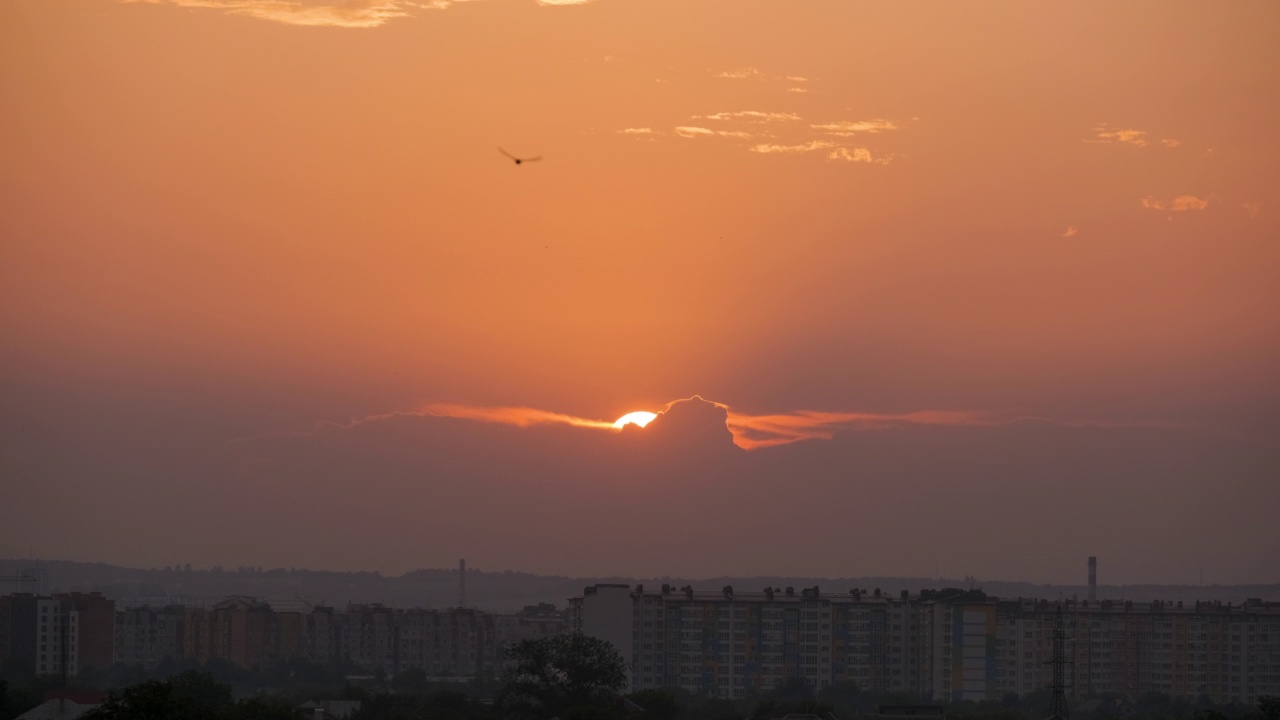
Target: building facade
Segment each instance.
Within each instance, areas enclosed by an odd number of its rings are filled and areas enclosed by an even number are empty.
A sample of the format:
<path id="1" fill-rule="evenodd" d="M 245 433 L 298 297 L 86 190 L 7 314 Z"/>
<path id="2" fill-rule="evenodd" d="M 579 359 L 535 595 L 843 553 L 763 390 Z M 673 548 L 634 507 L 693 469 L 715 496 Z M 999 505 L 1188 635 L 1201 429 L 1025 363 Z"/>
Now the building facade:
<path id="1" fill-rule="evenodd" d="M 852 683 L 864 690 L 899 692 L 940 700 L 998 700 L 1009 694 L 1024 695 L 1050 686 L 1053 674 L 1055 626 L 1061 616 L 1065 638 L 1062 657 L 1070 694 L 1080 700 L 1114 693 L 1133 698 L 1151 690 L 1182 698 L 1254 704 L 1261 695 L 1280 695 L 1280 604 L 1251 601 L 1245 605 L 1101 602 L 1000 601 L 976 591 L 927 591 L 914 596 L 869 592 L 825 593 L 816 588 L 738 592 L 729 586 L 713 592 L 665 586 L 655 592 L 605 585 L 586 588 L 582 596 L 570 599 L 569 630 L 597 636 L 618 646 L 630 664 L 632 689 L 679 688 L 693 693 L 730 699 L 751 698 L 787 683 L 802 682 L 816 691 L 833 684 Z"/>
<path id="2" fill-rule="evenodd" d="M 291 610 L 278 611 L 256 598 L 237 596 L 203 607 L 132 608 L 115 613 L 114 661 L 152 669 L 166 658 L 227 661 L 252 670 L 297 657 L 319 664 L 343 664 L 370 673 L 383 672 L 391 676 L 410 669 L 420 669 L 433 678 L 470 678 L 501 673 L 507 647 L 522 640 L 564 633 L 564 619 L 560 614 L 502 615 L 471 609 L 396 609 L 377 604 L 350 604 L 344 610 L 319 605 L 306 612 Z"/>
<path id="3" fill-rule="evenodd" d="M 822 593 L 819 588 L 767 588 L 759 592 L 739 592 L 728 586 L 716 592 L 666 586 L 647 594 L 642 587 L 624 593 L 618 586 L 597 586 L 570 600 L 570 627 L 573 632 L 593 634 L 616 645 L 631 662 L 631 686 L 636 689 L 678 687 L 690 692 L 731 699 L 755 697 L 784 683 L 802 681 L 817 691 L 834 683 L 852 682 L 866 689 L 920 693 L 927 687 L 926 669 L 919 660 L 924 651 L 926 614 L 921 606 L 904 597 L 895 598 L 879 592 Z M 619 603 L 618 598 L 629 596 L 630 604 Z"/>
<path id="4" fill-rule="evenodd" d="M 168 606 L 163 608 L 153 608 L 147 607 L 122 610 L 116 613 L 116 624 L 114 658 L 116 663 L 141 667 L 151 671 L 166 659 L 175 659 L 184 656 L 183 633 L 184 609 L 180 606 Z"/>

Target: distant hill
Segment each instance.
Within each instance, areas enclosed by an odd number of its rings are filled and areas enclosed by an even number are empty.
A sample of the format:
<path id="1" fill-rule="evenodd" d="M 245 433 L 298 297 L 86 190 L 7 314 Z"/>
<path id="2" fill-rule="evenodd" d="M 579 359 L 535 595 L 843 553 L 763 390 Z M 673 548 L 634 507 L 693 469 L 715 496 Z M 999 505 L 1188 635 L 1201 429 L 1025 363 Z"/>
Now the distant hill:
<path id="1" fill-rule="evenodd" d="M 143 569 L 84 562 L 0 559 L 0 596 L 20 589 L 14 576 L 23 571 L 40 568 L 50 591 L 98 591 L 124 605 L 172 601 L 193 604 L 235 594 L 262 597 L 278 603 L 325 604 L 340 607 L 350 602 L 378 602 L 393 607 L 452 607 L 458 605 L 458 573 L 456 569 L 422 569 L 392 577 L 376 572 L 340 572 L 299 569 Z M 584 587 L 599 583 L 642 584 L 653 590 L 665 583 L 676 586 L 689 585 L 699 589 L 718 589 L 729 584 L 740 590 L 760 590 L 766 587 L 819 587 L 826 592 L 847 592 L 854 588 L 892 593 L 944 587 L 969 587 L 970 580 L 878 577 L 844 578 L 782 577 L 653 578 L 544 576 L 512 571 L 493 572 L 467 568 L 467 606 L 494 611 L 513 611 L 545 601 L 564 608 L 567 598 L 581 594 Z M 1249 598 L 1280 601 L 1280 584 L 1250 585 L 1101 585 L 1097 591 L 1100 599 L 1242 602 Z M 992 580 L 972 581 L 990 595 L 1006 598 L 1031 597 L 1050 599 L 1086 597 L 1085 585 L 1054 585 Z M 28 592 L 37 589 L 31 581 L 22 584 Z"/>

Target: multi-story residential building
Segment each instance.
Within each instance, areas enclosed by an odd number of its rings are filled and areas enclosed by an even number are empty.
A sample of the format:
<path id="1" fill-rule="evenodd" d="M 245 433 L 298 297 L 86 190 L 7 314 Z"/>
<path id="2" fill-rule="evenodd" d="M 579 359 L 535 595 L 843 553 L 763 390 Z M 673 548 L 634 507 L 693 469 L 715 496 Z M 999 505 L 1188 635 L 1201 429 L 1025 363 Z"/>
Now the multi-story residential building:
<path id="1" fill-rule="evenodd" d="M 1003 696 L 1002 683 L 998 682 L 1001 658 L 998 653 L 997 620 L 997 607 L 994 602 L 950 601 L 920 603 L 927 608 L 931 652 L 918 660 L 931 670 L 928 682 L 923 687 L 931 697 L 955 700 L 984 700 Z"/>
<path id="2" fill-rule="evenodd" d="M 316 607 L 304 620 L 306 657 L 314 662 L 327 663 L 341 660 L 371 671 L 382 671 L 392 676 L 410 668 L 421 668 L 431 677 L 451 678 L 470 677 L 497 672 L 500 654 L 496 615 L 472 609 L 427 610 L 423 609 L 394 609 L 379 605 L 353 605 L 341 613 L 326 607 Z"/>
<path id="3" fill-rule="evenodd" d="M 340 658 L 339 649 L 341 645 L 341 632 L 340 615 L 337 615 L 332 607 L 320 605 L 313 608 L 311 612 L 303 616 L 303 647 L 302 656 L 314 662 L 326 664 Z"/>
<path id="4" fill-rule="evenodd" d="M 77 665 L 78 643 L 78 613 L 68 604 L 57 598 L 48 597 L 36 599 L 37 627 L 37 639 L 38 647 L 35 660 L 35 671 L 37 675 L 60 675 L 73 676 Z"/>
<path id="5" fill-rule="evenodd" d="M 107 668 L 114 663 L 114 650 L 116 610 L 115 603 L 99 593 L 73 593 L 55 596 L 63 601 L 65 605 L 75 612 L 78 627 L 76 675 L 88 667 Z"/>
<path id="6" fill-rule="evenodd" d="M 142 667 L 148 670 L 153 669 L 166 659 L 177 659 L 184 655 L 183 638 L 184 608 L 173 605 L 161 608 L 147 607 L 126 609 L 116 612 L 116 623 L 114 657 L 116 663 Z"/>
<path id="7" fill-rule="evenodd" d="M 346 609 L 339 648 L 339 656 L 363 668 L 392 674 L 396 673 L 395 611 L 380 604 L 351 604 Z"/>
<path id="8" fill-rule="evenodd" d="M 717 592 L 663 586 L 659 592 L 646 593 L 640 585 L 634 592 L 620 585 L 588 587 L 582 597 L 570 599 L 570 631 L 594 635 L 613 643 L 630 660 L 632 688 L 679 687 L 690 692 L 732 699 L 757 696 L 785 682 L 801 681 L 817 690 L 836 682 L 853 682 L 870 689 L 919 693 L 925 685 L 925 669 L 918 663 L 925 627 L 921 608 L 904 597 L 894 598 L 879 592 L 822 593 L 818 587 L 799 590 L 768 588 L 760 592 L 739 592 L 728 586 Z"/>
<path id="9" fill-rule="evenodd" d="M 1208 604 L 996 600 L 976 591 L 925 591 L 918 595 L 766 588 L 758 592 L 664 587 L 652 592 L 623 585 L 597 585 L 570 601 L 567 630 L 602 637 L 620 648 L 628 664 L 633 689 L 674 687 L 719 698 L 750 698 L 786 683 L 802 682 L 814 689 L 850 682 L 863 689 L 906 693 L 942 700 L 990 700 L 1047 688 L 1052 678 L 1056 626 L 1062 624 L 1062 652 L 1069 693 L 1079 699 L 1118 693 L 1132 698 L 1150 690 L 1183 698 L 1254 704 L 1261 695 L 1280 695 L 1280 603 Z M 551 636 L 567 629 L 565 617 L 540 609 L 516 615 L 497 615 L 472 609 L 393 609 L 378 605 L 278 610 L 255 598 L 235 597 L 203 607 L 136 608 L 118 611 L 99 594 L 19 595 L 0 597 L 0 670 L 15 674 L 79 674 L 84 668 L 119 662 L 152 668 L 165 659 L 224 660 L 246 668 L 263 667 L 297 656 L 319 663 L 349 662 L 369 672 L 397 673 L 420 667 L 431 677 L 462 678 L 501 673 L 506 648 L 525 639 Z"/>
<path id="10" fill-rule="evenodd" d="M 997 700 L 1010 693 L 1022 695 L 1050 686 L 1056 624 L 1062 622 L 1064 668 L 1071 695 L 1080 699 L 1116 693 L 1133 698 L 1149 690 L 1192 699 L 1204 696 L 1215 702 L 1254 704 L 1261 695 L 1280 695 L 1280 603 L 1253 601 L 1242 605 L 1096 602 L 1000 601 L 976 591 L 926 591 L 918 596 L 890 596 L 877 592 L 821 593 L 818 588 L 745 593 L 726 587 L 717 593 L 665 586 L 658 593 L 612 585 L 587 587 L 582 596 L 570 600 L 570 631 L 594 635 L 615 644 L 629 661 L 632 689 L 678 687 L 691 692 L 725 698 L 752 697 L 787 682 L 801 681 L 817 690 L 834 683 L 851 682 L 864 689 L 905 692 L 943 700 Z"/>
<path id="11" fill-rule="evenodd" d="M 181 624 L 183 657 L 193 659 L 202 663 L 206 662 L 211 658 L 216 657 L 212 643 L 213 635 L 212 631 L 213 615 L 203 608 L 184 607 Z"/>
<path id="12" fill-rule="evenodd" d="M 34 631 L 33 660 L 22 664 L 33 669 L 36 674 L 76 676 L 89 667 L 108 668 L 114 661 L 115 623 L 114 603 L 98 593 L 73 593 L 34 598 L 34 616 L 24 620 L 31 623 Z M 25 629 L 20 637 L 25 640 Z"/>
<path id="13" fill-rule="evenodd" d="M 28 593 L 20 593 L 8 596 L 0 597 L 0 671 L 6 674 L 23 675 L 34 674 L 37 655 L 38 639 L 38 616 L 36 596 Z"/>
<path id="14" fill-rule="evenodd" d="M 1128 602 L 1072 603 L 1068 610 L 1068 634 L 1073 637 L 1074 683 L 1077 695 L 1091 696 L 1111 692 L 1133 696 L 1150 690 L 1188 698 L 1206 696 L 1215 702 L 1255 704 L 1262 695 L 1280 695 L 1280 604 L 1252 600 L 1242 605 L 1199 603 L 1185 607 L 1180 603 L 1158 602 L 1139 604 Z"/>
<path id="15" fill-rule="evenodd" d="M 73 593 L 42 597 L 23 595 L 11 596 L 8 603 L 10 618 L 10 642 L 7 654 L 14 656 L 18 667 L 40 674 L 75 676 L 89 666 L 108 667 L 113 661 L 115 611 L 113 603 L 97 593 L 89 594 Z"/>

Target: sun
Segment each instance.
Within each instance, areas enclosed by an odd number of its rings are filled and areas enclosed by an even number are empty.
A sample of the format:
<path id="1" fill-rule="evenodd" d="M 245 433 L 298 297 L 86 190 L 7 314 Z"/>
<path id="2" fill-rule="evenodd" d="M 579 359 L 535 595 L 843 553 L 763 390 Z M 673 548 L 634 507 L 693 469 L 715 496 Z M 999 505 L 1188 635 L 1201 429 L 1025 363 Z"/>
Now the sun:
<path id="1" fill-rule="evenodd" d="M 613 423 L 613 427 L 619 429 L 623 428 L 626 424 L 634 424 L 643 428 L 658 416 L 654 413 L 645 411 L 637 411 L 626 414 L 619 418 Z"/>

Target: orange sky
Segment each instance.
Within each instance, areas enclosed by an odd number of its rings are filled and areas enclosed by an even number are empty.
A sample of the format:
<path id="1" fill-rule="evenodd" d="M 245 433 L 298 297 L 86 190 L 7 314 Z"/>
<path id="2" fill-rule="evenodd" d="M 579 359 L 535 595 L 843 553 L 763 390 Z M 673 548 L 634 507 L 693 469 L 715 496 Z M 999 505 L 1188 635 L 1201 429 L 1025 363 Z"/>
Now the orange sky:
<path id="1" fill-rule="evenodd" d="M 136 500 L 196 464 L 236 488 L 232 441 L 432 407 L 520 408 L 600 422 L 697 394 L 728 405 L 730 428 L 810 427 L 773 440 L 918 430 L 925 423 L 968 428 L 1036 417 L 1061 427 L 1198 428 L 1208 437 L 1256 443 L 1239 482 L 1255 500 L 1275 501 L 1276 452 L 1263 441 L 1280 433 L 1280 7 L 1270 0 L 1231 3 L 1105 2 L 1017 3 L 824 0 L 596 0 L 581 3 L 526 0 L 6 0 L 0 10 L 0 251 L 0 419 L 10 430 L 0 449 L 14 502 L 0 503 L 0 553 L 157 563 L 143 534 L 104 544 L 79 531 L 92 504 L 51 494 L 49 484 L 102 487 L 94 467 L 120 478 L 118 502 Z M 446 565 L 463 547 L 422 559 L 350 556 L 348 566 Z M 578 572 L 505 551 L 488 538 L 489 565 Z M 1253 579 L 1280 539 L 1257 536 L 1237 579 Z M 210 562 L 266 564 L 247 555 L 222 558 L 205 540 L 182 551 Z M 180 435 L 163 471 L 149 465 L 158 432 Z M 543 160 L 516 167 L 497 148 Z M 1208 462 L 1178 482 L 1203 482 L 1214 466 Z M 279 557 L 284 565 L 323 565 L 324 558 Z M 1225 508 L 1203 532 L 1236 524 Z M 686 571 L 720 573 L 711 555 Z M 1153 573 L 1174 574 L 1175 553 Z M 606 555 L 580 561 L 608 571 Z"/>

